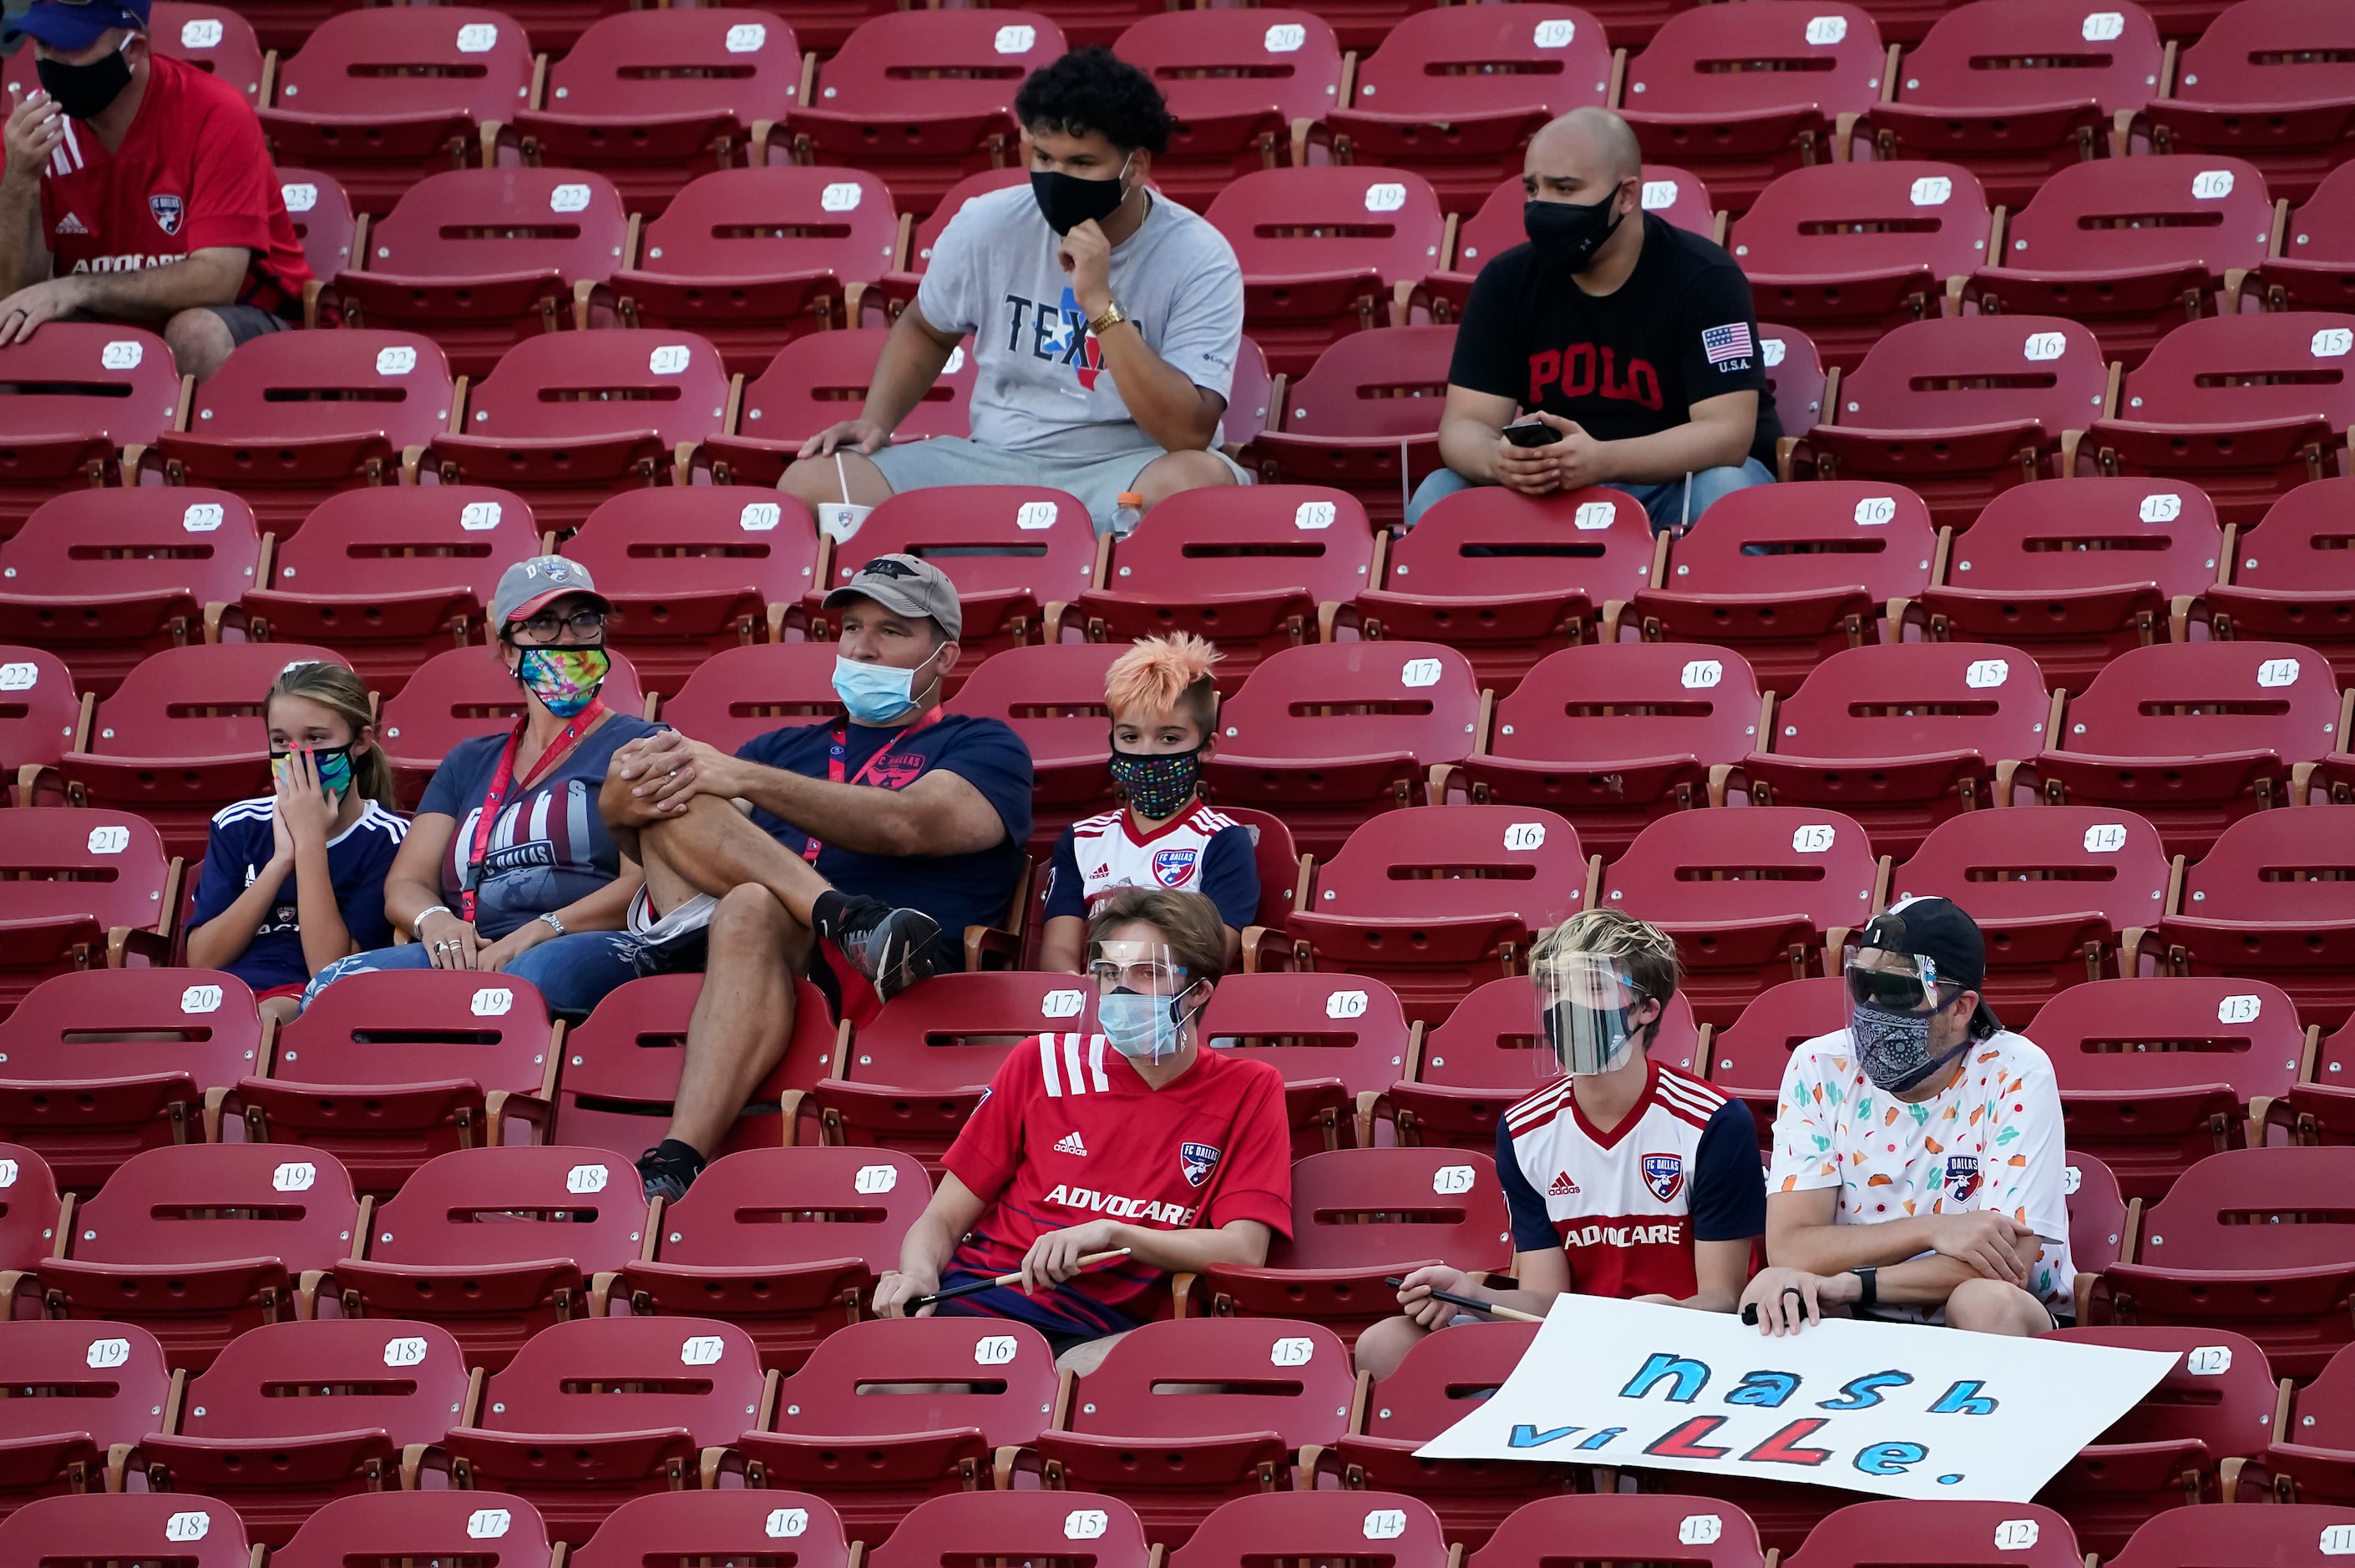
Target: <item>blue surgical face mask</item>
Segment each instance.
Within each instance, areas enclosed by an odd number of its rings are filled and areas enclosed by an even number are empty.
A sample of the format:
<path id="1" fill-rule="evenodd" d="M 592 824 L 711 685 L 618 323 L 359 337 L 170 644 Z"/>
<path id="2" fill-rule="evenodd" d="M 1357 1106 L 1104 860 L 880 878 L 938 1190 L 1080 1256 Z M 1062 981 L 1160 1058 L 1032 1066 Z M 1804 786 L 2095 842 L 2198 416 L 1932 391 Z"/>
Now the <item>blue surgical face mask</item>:
<path id="1" fill-rule="evenodd" d="M 1098 1025 L 1106 1039 L 1124 1058 L 1156 1063 L 1181 1048 L 1184 1032 L 1178 1017 L 1179 999 L 1160 997 L 1127 991 L 1120 991 L 1099 996 L 1097 1002 Z"/>
<path id="2" fill-rule="evenodd" d="M 838 654 L 832 683 L 852 722 L 868 726 L 879 725 L 900 715 L 912 706 L 915 673 L 931 662 L 930 658 L 913 668 L 900 668 L 876 663 L 863 663 Z"/>

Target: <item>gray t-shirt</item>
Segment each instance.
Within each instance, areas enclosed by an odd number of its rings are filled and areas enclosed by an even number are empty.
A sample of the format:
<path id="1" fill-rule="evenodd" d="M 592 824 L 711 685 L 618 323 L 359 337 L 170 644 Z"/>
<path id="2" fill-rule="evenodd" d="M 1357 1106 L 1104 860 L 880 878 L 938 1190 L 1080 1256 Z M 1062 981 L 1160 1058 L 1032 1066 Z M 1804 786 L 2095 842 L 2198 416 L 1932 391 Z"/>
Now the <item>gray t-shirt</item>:
<path id="1" fill-rule="evenodd" d="M 988 193 L 969 200 L 939 237 L 917 302 L 925 320 L 944 334 L 972 334 L 978 365 L 969 431 L 975 443 L 1054 460 L 1086 461 L 1155 450 L 1155 443 L 1135 422 L 1111 376 L 1098 368 L 1101 352 L 1057 257 L 1060 240 L 1045 221 L 1028 184 Z M 1158 356 L 1199 386 L 1224 397 L 1229 394 L 1242 325 L 1243 289 L 1239 264 L 1226 238 L 1200 217 L 1156 194 L 1144 224 L 1111 253 L 1112 291 Z"/>

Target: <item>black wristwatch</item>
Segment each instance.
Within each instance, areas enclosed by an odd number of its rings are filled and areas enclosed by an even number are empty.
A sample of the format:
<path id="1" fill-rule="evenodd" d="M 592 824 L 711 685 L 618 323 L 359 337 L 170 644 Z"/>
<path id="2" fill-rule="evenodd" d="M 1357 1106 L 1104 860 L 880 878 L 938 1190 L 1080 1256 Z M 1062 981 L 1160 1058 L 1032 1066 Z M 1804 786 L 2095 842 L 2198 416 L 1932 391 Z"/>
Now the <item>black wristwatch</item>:
<path id="1" fill-rule="evenodd" d="M 1868 1312 L 1878 1304 L 1877 1266 L 1855 1266 L 1849 1271 L 1857 1277 L 1860 1283 L 1860 1294 L 1857 1306 L 1860 1312 Z"/>

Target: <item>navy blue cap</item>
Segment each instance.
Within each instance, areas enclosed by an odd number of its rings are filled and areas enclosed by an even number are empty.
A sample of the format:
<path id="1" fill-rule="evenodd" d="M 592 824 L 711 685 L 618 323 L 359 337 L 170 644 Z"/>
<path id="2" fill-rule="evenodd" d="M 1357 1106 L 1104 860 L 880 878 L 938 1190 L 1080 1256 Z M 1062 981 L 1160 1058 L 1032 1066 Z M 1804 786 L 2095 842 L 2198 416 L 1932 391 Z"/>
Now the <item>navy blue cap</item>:
<path id="1" fill-rule="evenodd" d="M 14 45 L 21 37 L 33 37 L 55 50 L 70 53 L 85 48 L 112 28 L 131 28 L 144 33 L 149 26 L 150 0 L 92 0 L 83 5 L 62 0 L 36 0 L 23 14 L 10 16 L 0 41 Z"/>

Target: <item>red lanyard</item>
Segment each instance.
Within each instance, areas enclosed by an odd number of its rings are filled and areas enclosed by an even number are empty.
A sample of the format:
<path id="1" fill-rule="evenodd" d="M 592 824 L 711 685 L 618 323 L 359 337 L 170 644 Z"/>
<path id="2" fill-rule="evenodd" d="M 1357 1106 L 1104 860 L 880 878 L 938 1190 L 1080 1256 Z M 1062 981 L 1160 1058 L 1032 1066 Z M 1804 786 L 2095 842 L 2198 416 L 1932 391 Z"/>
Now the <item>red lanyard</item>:
<path id="1" fill-rule="evenodd" d="M 516 786 L 515 760 L 528 721 L 520 720 L 503 748 L 477 816 L 460 887 L 461 917 L 471 924 L 475 919 L 478 883 L 493 829 L 510 788 Z M 606 710 L 601 697 L 593 700 L 547 747 L 519 787 L 526 792 L 545 778 L 597 723 Z"/>
<path id="2" fill-rule="evenodd" d="M 852 785 L 869 785 L 877 764 L 884 760 L 901 740 L 937 721 L 943 716 L 943 709 L 936 705 L 917 720 L 895 734 L 874 752 L 855 776 L 847 779 Z M 847 760 L 847 728 L 839 721 L 832 730 L 829 752 L 829 780 L 837 784 L 846 782 Z M 804 853 L 805 860 L 814 866 L 825 847 L 824 842 L 813 834 L 808 836 Z"/>

